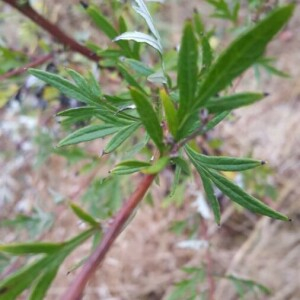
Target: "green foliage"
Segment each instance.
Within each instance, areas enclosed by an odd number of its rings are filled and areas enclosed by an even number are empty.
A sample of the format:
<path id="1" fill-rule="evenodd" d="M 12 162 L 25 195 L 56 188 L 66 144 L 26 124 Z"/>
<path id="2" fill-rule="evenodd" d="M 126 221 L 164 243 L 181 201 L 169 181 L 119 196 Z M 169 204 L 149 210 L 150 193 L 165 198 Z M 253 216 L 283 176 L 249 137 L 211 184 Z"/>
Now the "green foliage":
<path id="1" fill-rule="evenodd" d="M 203 266 L 202 268 L 196 267 L 186 267 L 181 269 L 188 277 L 185 279 L 176 283 L 172 292 L 167 299 L 169 300 L 194 299 L 207 299 L 206 294 L 208 293 L 202 288 L 199 287 L 203 286 L 206 280 L 209 280 L 208 277 L 211 276 L 212 280 L 226 280 L 230 281 L 233 285 L 236 291 L 237 295 L 239 299 L 244 299 L 245 296 L 251 294 L 257 296 L 270 296 L 271 292 L 267 287 L 252 280 L 242 278 L 237 276 L 231 275 L 227 275 L 223 276 L 215 274 L 207 274 L 206 268 Z"/>
<path id="2" fill-rule="evenodd" d="M 238 19 L 238 15 L 240 7 L 240 1 L 237 0 L 231 1 L 231 5 L 228 3 L 226 3 L 230 1 L 220 0 L 206 0 L 206 2 L 207 2 L 214 7 L 214 12 L 212 16 L 217 18 L 226 19 L 234 23 L 236 23 Z"/>
<path id="3" fill-rule="evenodd" d="M 94 5 L 86 5 L 86 12 L 95 24 L 111 41 L 106 49 L 89 42 L 89 47 L 102 56 L 101 67 L 116 70 L 122 81 L 114 95 L 106 95 L 91 72 L 84 76 L 73 70 L 67 70 L 65 78 L 57 74 L 30 68 L 29 73 L 59 90 L 63 95 L 81 102 L 81 107 L 68 109 L 57 115 L 70 133 L 57 144 L 62 147 L 112 136 L 103 147 L 103 153 L 108 155 L 107 165 L 111 171 L 106 177 L 93 179 L 82 199 L 88 211 L 72 203 L 70 207 L 79 219 L 87 224 L 90 228 L 73 239 L 60 243 L 41 243 L 1 245 L 0 250 L 5 255 L 37 255 L 33 261 L 29 261 L 26 265 L 0 282 L 0 299 L 14 299 L 25 290 L 30 290 L 29 299 L 43 299 L 60 266 L 68 255 L 76 248 L 92 236 L 97 243 L 101 239 L 102 232 L 97 220 L 111 218 L 123 203 L 122 191 L 128 178 L 117 176 L 139 172 L 147 174 L 158 174 L 171 167 L 175 168 L 174 180 L 170 192 L 171 196 L 184 193 L 184 186 L 180 185 L 181 179 L 191 175 L 190 166 L 194 165 L 201 178 L 206 197 L 212 208 L 216 223 L 220 225 L 221 209 L 215 193 L 216 187 L 233 201 L 255 213 L 286 221 L 288 217 L 272 209 L 223 176 L 220 172 L 227 171 L 237 172 L 252 169 L 265 164 L 261 161 L 245 158 L 235 158 L 220 156 L 209 156 L 196 152 L 190 145 L 197 149 L 197 135 L 203 137 L 229 115 L 232 110 L 262 100 L 267 94 L 250 92 L 230 94 L 228 86 L 252 65 L 262 65 L 274 74 L 283 75 L 271 66 L 269 60 L 262 57 L 267 45 L 287 22 L 293 13 L 294 5 L 287 5 L 273 11 L 265 18 L 240 35 L 218 56 L 210 44 L 211 33 L 206 30 L 199 13 L 195 12 L 193 18 L 185 22 L 179 52 L 169 51 L 163 48 L 161 38 L 150 13 L 143 0 L 135 0 L 131 7 L 145 23 L 147 33 L 136 31 L 128 31 L 129 25 L 121 15 L 115 22 L 107 17 Z M 189 278 L 179 283 L 168 300 L 183 299 L 197 299 L 199 285 L 207 275 L 204 268 L 185 268 Z M 229 20 L 234 23 L 238 22 L 239 1 L 232 1 L 232 7 L 224 0 L 207 0 L 215 9 L 214 16 Z M 244 294 L 244 288 L 248 289 L 256 286 L 265 294 L 267 290 L 251 281 L 228 276 L 237 288 L 240 294 Z M 157 56 L 151 66 L 144 62 L 142 58 L 146 47 L 141 47 L 142 42 L 157 50 L 152 52 Z M 65 152 L 61 149 L 54 150 L 75 160 L 85 155 L 80 148 L 71 148 L 75 151 Z M 122 8 L 122 4 L 114 1 L 110 7 Z M 78 129 L 78 122 L 84 122 L 83 127 Z M 171 197 L 163 204 L 172 202 Z M 176 203 L 182 203 L 182 197 Z M 99 158 L 93 158 L 93 162 Z"/>

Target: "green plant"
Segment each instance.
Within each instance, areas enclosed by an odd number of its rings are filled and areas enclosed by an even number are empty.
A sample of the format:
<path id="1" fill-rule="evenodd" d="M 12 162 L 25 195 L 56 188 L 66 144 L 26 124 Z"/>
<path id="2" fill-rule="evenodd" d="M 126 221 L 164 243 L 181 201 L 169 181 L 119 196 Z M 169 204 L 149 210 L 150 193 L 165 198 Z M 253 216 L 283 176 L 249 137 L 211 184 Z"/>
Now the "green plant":
<path id="1" fill-rule="evenodd" d="M 215 186 L 233 201 L 250 211 L 276 219 L 287 221 L 288 217 L 274 210 L 246 192 L 221 174 L 222 171 L 243 171 L 264 165 L 263 161 L 244 158 L 235 158 L 219 156 L 208 156 L 201 153 L 201 144 L 197 143 L 197 137 L 205 134 L 216 126 L 229 115 L 232 110 L 262 100 L 267 93 L 247 92 L 233 94 L 229 87 L 237 77 L 262 58 L 267 45 L 286 23 L 293 13 L 294 5 L 284 6 L 273 11 L 238 37 L 217 57 L 210 46 L 208 36 L 199 14 L 195 12 L 193 18 L 185 22 L 179 52 L 165 52 L 162 39 L 143 0 L 135 0 L 132 9 L 146 21 L 148 33 L 133 31 L 128 31 L 126 21 L 121 15 L 115 20 L 110 20 L 104 16 L 96 6 L 83 3 L 84 8 L 95 24 L 111 40 L 115 42 L 112 47 L 105 49 L 91 43 L 87 44 L 96 56 L 88 52 L 79 50 L 94 60 L 101 59 L 100 63 L 102 67 L 118 72 L 123 81 L 116 95 L 105 94 L 91 73 L 84 77 L 73 70 L 67 70 L 67 75 L 71 80 L 62 77 L 56 74 L 30 68 L 29 73 L 58 89 L 66 96 L 81 101 L 83 106 L 62 111 L 58 115 L 68 127 L 82 121 L 89 122 L 87 126 L 77 129 L 59 142 L 59 148 L 106 137 L 111 137 L 103 149 L 104 154 L 117 153 L 109 176 L 91 185 L 91 194 L 95 196 L 96 190 L 112 185 L 111 190 L 116 190 L 120 180 L 119 176 L 140 172 L 144 174 L 137 188 L 123 205 L 118 195 L 103 205 L 108 208 L 95 217 L 109 218 L 120 208 L 107 231 L 103 233 L 99 220 L 74 204 L 70 205 L 74 213 L 91 228 L 71 239 L 62 243 L 36 243 L 5 245 L 0 245 L 0 251 L 14 255 L 24 255 L 37 256 L 34 261 L 30 261 L 16 272 L 8 276 L 0 282 L 0 299 L 14 299 L 25 290 L 30 290 L 29 299 L 43 299 L 62 262 L 77 247 L 89 238 L 94 237 L 94 245 L 91 256 L 85 261 L 82 269 L 64 296 L 65 299 L 76 299 L 81 295 L 88 280 L 98 267 L 117 236 L 125 226 L 158 174 L 171 165 L 175 167 L 174 190 L 182 173 L 188 174 L 191 164 L 200 175 L 207 199 L 211 205 L 217 225 L 221 223 L 221 214 L 219 202 L 214 193 Z M 225 1 L 208 1 L 216 6 L 218 15 L 236 22 L 239 5 L 235 5 L 233 12 L 224 8 Z M 153 65 L 147 65 L 143 60 L 143 54 L 149 47 L 153 48 L 157 54 Z M 122 4 L 113 0 L 114 9 L 118 10 Z M 202 271 L 197 270 L 197 280 L 201 281 Z M 136 135 L 142 140 L 139 144 L 134 143 Z M 143 161 L 140 154 L 145 148 L 144 155 Z M 168 60 L 168 56 L 172 56 L 172 64 Z M 128 158 L 128 150 L 132 154 Z"/>

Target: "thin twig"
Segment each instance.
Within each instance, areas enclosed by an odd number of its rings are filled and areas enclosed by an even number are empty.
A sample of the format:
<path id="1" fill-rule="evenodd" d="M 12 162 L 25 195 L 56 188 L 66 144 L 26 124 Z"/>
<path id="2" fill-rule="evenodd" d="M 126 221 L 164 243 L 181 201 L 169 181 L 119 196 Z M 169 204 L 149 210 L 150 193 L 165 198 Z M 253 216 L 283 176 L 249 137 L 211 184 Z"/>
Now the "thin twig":
<path id="1" fill-rule="evenodd" d="M 17 0 L 3 0 L 3 1 L 16 9 L 35 23 L 53 36 L 59 42 L 73 51 L 81 54 L 91 60 L 98 62 L 101 58 L 96 54 L 92 51 L 86 47 L 80 44 L 72 38 L 67 35 L 59 28 L 55 25 L 50 22 L 45 18 L 37 12 L 30 6 L 29 1 L 23 3 Z"/>
<path id="2" fill-rule="evenodd" d="M 20 75 L 26 72 L 28 68 L 34 67 L 42 64 L 52 59 L 54 55 L 51 53 L 46 55 L 40 56 L 36 58 L 35 59 L 19 68 L 14 69 L 9 71 L 5 73 L 0 76 L 0 81 L 1 81 L 16 75 Z"/>
<path id="3" fill-rule="evenodd" d="M 66 300 L 76 300 L 81 299 L 85 287 L 88 281 L 93 275 L 99 266 L 102 262 L 106 254 L 119 234 L 124 225 L 131 215 L 134 210 L 143 198 L 155 178 L 155 175 L 146 175 L 144 177 L 135 191 L 128 200 L 123 206 L 117 214 L 112 224 L 106 233 L 101 242 L 92 255 L 91 255 L 81 271 L 72 283 L 61 299 Z"/>

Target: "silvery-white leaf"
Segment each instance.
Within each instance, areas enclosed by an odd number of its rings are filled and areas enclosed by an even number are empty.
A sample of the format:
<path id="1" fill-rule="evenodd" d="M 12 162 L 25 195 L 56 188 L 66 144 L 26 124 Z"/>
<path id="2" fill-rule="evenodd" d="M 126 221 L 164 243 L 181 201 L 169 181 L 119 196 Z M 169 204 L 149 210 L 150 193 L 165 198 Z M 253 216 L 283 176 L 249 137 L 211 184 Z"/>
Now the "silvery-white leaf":
<path id="1" fill-rule="evenodd" d="M 145 0 L 148 2 L 155 2 L 163 4 L 165 1 L 166 0 Z"/>
<path id="2" fill-rule="evenodd" d="M 160 36 L 154 25 L 153 19 L 152 18 L 143 0 L 135 0 L 136 5 L 133 5 L 133 9 L 139 14 L 143 17 L 147 24 L 149 28 L 152 33 L 157 39 L 159 42 L 160 44 Z"/>
<path id="3" fill-rule="evenodd" d="M 126 40 L 131 40 L 142 43 L 146 43 L 157 50 L 162 54 L 162 47 L 160 43 L 153 37 L 147 34 L 140 32 L 135 31 L 133 32 L 126 32 L 116 37 L 113 41 Z"/>
<path id="4" fill-rule="evenodd" d="M 147 79 L 149 82 L 163 84 L 167 84 L 167 78 L 165 77 L 163 72 L 162 71 L 158 71 L 158 72 L 152 74 L 147 77 Z"/>
<path id="5" fill-rule="evenodd" d="M 205 219 L 211 219 L 212 217 L 209 206 L 208 205 L 202 193 L 199 192 L 198 191 L 196 200 L 192 203 L 192 207 L 194 207 L 196 208 L 198 213 Z"/>
<path id="6" fill-rule="evenodd" d="M 184 249 L 191 249 L 195 250 L 206 249 L 209 245 L 208 241 L 204 240 L 185 240 L 187 241 L 182 241 L 178 243 L 177 242 L 177 247 Z"/>

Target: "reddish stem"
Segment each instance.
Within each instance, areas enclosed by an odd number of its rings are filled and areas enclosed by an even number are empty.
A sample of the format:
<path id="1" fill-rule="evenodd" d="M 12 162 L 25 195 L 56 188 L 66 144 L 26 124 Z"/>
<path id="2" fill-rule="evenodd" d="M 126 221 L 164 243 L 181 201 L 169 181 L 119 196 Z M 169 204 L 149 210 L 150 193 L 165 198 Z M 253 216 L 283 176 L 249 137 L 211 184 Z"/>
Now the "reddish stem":
<path id="1" fill-rule="evenodd" d="M 53 57 L 53 53 L 52 53 L 45 55 L 37 57 L 37 58 L 30 62 L 26 64 L 19 68 L 14 69 L 5 73 L 2 75 L 0 75 L 0 81 L 9 78 L 13 76 L 22 74 L 27 71 L 28 68 L 34 67 L 42 64 L 52 59 Z"/>
<path id="2" fill-rule="evenodd" d="M 84 46 L 80 44 L 72 38 L 67 35 L 60 29 L 55 25 L 50 22 L 37 12 L 30 6 L 29 1 L 25 3 L 20 4 L 17 0 L 2 0 L 13 7 L 29 18 L 38 25 L 49 33 L 56 39 L 61 43 L 69 48 L 73 51 L 81 54 L 91 60 L 98 62 L 101 58 L 93 52 Z"/>
<path id="3" fill-rule="evenodd" d="M 123 206 L 117 214 L 112 224 L 106 233 L 101 242 L 92 255 L 91 255 L 81 271 L 75 279 L 69 288 L 65 293 L 61 299 L 66 300 L 76 300 L 81 299 L 85 287 L 88 281 L 93 275 L 99 266 L 102 262 L 106 254 L 119 234 L 124 225 L 131 215 L 146 193 L 155 178 L 155 175 L 146 175 L 144 177 L 135 191 L 128 200 Z"/>

